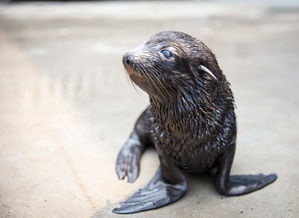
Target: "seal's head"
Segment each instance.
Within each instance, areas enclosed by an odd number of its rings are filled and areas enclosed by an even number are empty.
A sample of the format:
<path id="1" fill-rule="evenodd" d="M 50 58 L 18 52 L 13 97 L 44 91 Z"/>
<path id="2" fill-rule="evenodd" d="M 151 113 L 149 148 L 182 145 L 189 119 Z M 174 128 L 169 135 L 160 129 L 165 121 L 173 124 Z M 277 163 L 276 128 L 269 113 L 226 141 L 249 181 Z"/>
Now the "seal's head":
<path id="1" fill-rule="evenodd" d="M 204 43 L 189 35 L 181 32 L 165 31 L 154 35 L 143 45 L 136 48 L 131 51 L 124 54 L 123 59 L 123 63 L 132 81 L 151 96 L 167 99 L 175 97 L 182 93 L 182 91 L 190 89 L 210 89 L 215 87 L 217 83 L 223 79 L 223 75 L 219 67 L 214 54 L 211 51 Z"/>

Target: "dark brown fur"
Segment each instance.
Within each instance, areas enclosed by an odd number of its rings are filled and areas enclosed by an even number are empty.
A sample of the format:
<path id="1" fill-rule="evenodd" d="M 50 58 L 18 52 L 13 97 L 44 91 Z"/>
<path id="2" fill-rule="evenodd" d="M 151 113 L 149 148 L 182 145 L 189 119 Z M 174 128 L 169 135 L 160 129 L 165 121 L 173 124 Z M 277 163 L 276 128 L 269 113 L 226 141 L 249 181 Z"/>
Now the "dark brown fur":
<path id="1" fill-rule="evenodd" d="M 232 92 L 224 75 L 219 67 L 215 56 L 204 43 L 184 33 L 171 31 L 158 33 L 151 37 L 147 43 L 142 47 L 124 55 L 123 62 L 132 81 L 149 94 L 150 105 L 137 121 L 133 132 L 119 154 L 116 167 L 117 174 L 121 180 L 127 175 L 129 183 L 138 178 L 140 157 L 146 146 L 154 144 L 160 159 L 161 165 L 153 179 L 145 188 L 137 192 L 121 205 L 121 207 L 113 211 L 117 213 L 131 213 L 160 207 L 175 201 L 182 197 L 188 189 L 186 180 L 182 172 L 200 173 L 210 170 L 214 167 L 219 168 L 215 177 L 216 188 L 220 193 L 228 196 L 245 194 L 259 189 L 272 182 L 276 179 L 276 174 L 266 176 L 261 174 L 255 175 L 229 176 L 235 150 L 236 132 L 236 120 L 234 110 L 234 100 Z"/>

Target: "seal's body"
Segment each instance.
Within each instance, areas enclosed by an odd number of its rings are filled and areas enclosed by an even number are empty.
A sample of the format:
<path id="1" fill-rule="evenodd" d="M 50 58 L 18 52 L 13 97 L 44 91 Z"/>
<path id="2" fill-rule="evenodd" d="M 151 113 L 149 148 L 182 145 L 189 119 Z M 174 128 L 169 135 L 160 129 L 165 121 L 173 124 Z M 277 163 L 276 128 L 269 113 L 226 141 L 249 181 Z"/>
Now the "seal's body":
<path id="1" fill-rule="evenodd" d="M 234 101 L 232 92 L 224 75 L 219 67 L 215 56 L 204 43 L 182 32 L 162 32 L 154 35 L 142 46 L 137 48 L 123 56 L 123 63 L 132 81 L 149 94 L 150 106 L 139 116 L 132 133 L 118 155 L 116 166 L 116 171 L 119 179 L 128 178 L 128 182 L 134 182 L 139 174 L 139 164 L 141 156 L 147 146 L 155 146 L 160 160 L 160 166 L 154 177 L 146 187 L 140 190 L 121 203 L 120 207 L 112 211 L 116 213 L 132 213 L 157 208 L 171 203 L 182 197 L 189 190 L 184 173 L 196 173 L 207 172 L 216 167 L 215 183 L 217 191 L 222 195 L 231 196 L 246 194 L 259 189 L 273 182 L 278 177 L 274 174 L 266 175 L 241 175 L 229 176 L 235 151 L 236 141 L 236 120 L 234 110 Z"/>

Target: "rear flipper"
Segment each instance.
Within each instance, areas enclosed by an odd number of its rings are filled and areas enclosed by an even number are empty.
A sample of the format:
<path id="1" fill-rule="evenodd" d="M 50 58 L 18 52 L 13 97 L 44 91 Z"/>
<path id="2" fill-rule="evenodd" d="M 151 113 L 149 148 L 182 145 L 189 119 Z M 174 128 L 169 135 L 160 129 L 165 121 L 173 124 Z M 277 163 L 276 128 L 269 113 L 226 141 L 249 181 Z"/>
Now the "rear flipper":
<path id="1" fill-rule="evenodd" d="M 278 175 L 274 174 L 265 175 L 261 174 L 256 174 L 258 175 L 234 175 L 229 177 L 229 181 L 225 189 L 221 190 L 220 191 L 221 194 L 228 196 L 236 196 L 250 193 L 258 190 L 270 184 L 276 180 Z"/>
<path id="2" fill-rule="evenodd" d="M 141 189 L 128 198 L 126 201 L 120 203 L 120 208 L 115 208 L 112 212 L 120 214 L 125 214 L 134 213 L 157 208 L 164 206 L 176 201 L 184 196 L 188 189 L 187 183 L 184 176 L 182 174 L 178 174 L 178 172 L 170 171 L 167 172 L 167 176 L 171 176 L 173 172 L 173 181 L 176 184 L 170 184 L 163 181 L 164 176 L 162 175 L 163 169 L 159 168 L 155 175 L 148 185 L 145 188 Z M 179 178 L 179 183 L 177 179 L 177 178 Z"/>
<path id="3" fill-rule="evenodd" d="M 264 174 L 250 175 L 236 175 L 230 176 L 230 171 L 232 164 L 234 155 L 235 147 L 234 143 L 230 149 L 230 150 L 224 152 L 219 159 L 218 167 L 218 171 L 216 175 L 216 188 L 219 193 L 226 196 L 236 196 L 250 193 L 258 190 L 272 183 L 277 179 L 277 174 L 262 175 Z"/>

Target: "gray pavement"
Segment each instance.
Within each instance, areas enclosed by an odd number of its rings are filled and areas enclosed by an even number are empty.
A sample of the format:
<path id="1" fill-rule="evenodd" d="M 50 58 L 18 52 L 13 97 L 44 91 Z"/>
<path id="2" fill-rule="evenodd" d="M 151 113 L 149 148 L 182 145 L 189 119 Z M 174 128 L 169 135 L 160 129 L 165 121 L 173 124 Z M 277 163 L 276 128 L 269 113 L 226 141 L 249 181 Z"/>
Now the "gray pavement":
<path id="1" fill-rule="evenodd" d="M 193 2 L 153 2 L 36 3 L 0 5 L 0 205 L 0 217 L 121 217 L 110 212 L 116 203 L 147 183 L 159 165 L 154 150 L 147 151 L 142 160 L 140 177 L 134 184 L 118 181 L 114 171 L 116 155 L 132 128 L 137 116 L 148 104 L 147 95 L 132 86 L 127 77 L 121 63 L 121 57 L 124 52 L 146 41 L 150 35 L 163 30 L 181 30 L 204 41 L 215 53 L 222 69 L 231 83 L 236 98 L 238 125 L 238 146 L 232 174 L 277 172 L 279 178 L 275 183 L 260 191 L 241 197 L 226 198 L 217 194 L 212 183 L 212 178 L 205 176 L 189 176 L 190 190 L 182 200 L 161 209 L 127 216 L 131 218 L 148 217 L 218 217 L 272 217 L 276 218 L 299 217 L 299 144 L 299 93 L 298 89 L 299 79 L 299 7 L 291 1 L 288 5 L 277 4 L 273 6 L 268 2 L 247 4 L 197 1 Z"/>

